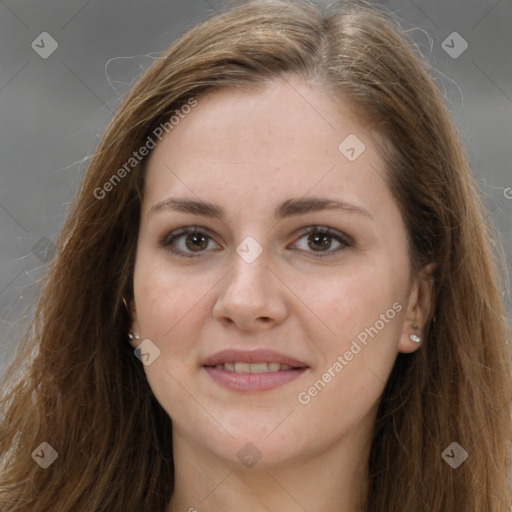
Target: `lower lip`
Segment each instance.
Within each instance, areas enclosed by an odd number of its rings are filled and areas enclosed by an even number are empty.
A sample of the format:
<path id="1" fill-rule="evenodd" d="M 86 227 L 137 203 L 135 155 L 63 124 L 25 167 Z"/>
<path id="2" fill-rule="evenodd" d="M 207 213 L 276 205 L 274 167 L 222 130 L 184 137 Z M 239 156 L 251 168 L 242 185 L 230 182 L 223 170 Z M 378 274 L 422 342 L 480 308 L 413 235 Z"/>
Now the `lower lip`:
<path id="1" fill-rule="evenodd" d="M 286 370 L 262 373 L 238 373 L 226 370 L 209 367 L 203 367 L 212 379 L 218 384 L 231 390 L 243 392 L 256 391 L 264 391 L 274 389 L 284 385 L 296 379 L 308 369 L 304 368 L 293 370 Z"/>

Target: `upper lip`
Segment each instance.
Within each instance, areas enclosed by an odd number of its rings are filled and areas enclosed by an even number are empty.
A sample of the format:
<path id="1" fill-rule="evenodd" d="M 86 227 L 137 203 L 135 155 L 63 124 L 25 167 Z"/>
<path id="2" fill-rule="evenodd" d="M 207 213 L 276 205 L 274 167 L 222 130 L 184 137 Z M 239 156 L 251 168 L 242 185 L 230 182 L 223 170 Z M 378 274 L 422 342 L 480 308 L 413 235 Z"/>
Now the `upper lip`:
<path id="1" fill-rule="evenodd" d="M 202 366 L 213 366 L 219 364 L 241 362 L 252 364 L 263 362 L 272 362 L 299 368 L 308 367 L 307 364 L 291 357 L 268 349 L 260 349 L 248 351 L 246 350 L 228 349 L 216 353 L 202 361 Z"/>

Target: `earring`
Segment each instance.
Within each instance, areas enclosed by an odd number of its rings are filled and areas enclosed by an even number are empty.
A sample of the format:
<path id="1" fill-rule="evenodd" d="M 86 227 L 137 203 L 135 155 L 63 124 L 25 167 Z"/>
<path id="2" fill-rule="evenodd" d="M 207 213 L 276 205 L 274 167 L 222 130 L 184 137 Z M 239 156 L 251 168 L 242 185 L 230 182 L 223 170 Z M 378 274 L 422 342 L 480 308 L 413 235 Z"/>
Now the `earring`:
<path id="1" fill-rule="evenodd" d="M 420 337 L 415 334 L 410 334 L 409 336 L 410 340 L 414 342 L 419 343 L 421 342 L 421 337 Z M 415 321 L 412 326 L 413 329 L 419 329 Z"/>
<path id="2" fill-rule="evenodd" d="M 129 336 L 130 340 L 139 340 L 140 338 L 139 336 L 130 332 L 129 334 L 128 332 L 128 338 Z"/>

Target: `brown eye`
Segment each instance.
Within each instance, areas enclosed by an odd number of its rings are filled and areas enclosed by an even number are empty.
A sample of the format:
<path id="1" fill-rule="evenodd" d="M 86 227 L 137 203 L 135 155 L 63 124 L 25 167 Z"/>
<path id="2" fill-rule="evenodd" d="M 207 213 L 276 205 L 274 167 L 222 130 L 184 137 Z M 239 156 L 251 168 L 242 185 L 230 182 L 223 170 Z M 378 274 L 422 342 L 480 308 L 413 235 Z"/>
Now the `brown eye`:
<path id="1" fill-rule="evenodd" d="M 327 227 L 317 226 L 309 228 L 303 232 L 299 240 L 306 239 L 305 247 L 298 247 L 301 251 L 312 254 L 316 258 L 323 258 L 332 256 L 344 250 L 348 247 L 352 246 L 353 242 L 351 238 L 342 233 Z M 169 234 L 160 242 L 160 246 L 174 255 L 185 257 L 196 257 L 207 252 L 209 243 L 213 241 L 212 237 L 198 227 L 185 227 L 173 232 Z M 296 241 L 294 245 L 299 244 Z"/>
<path id="2" fill-rule="evenodd" d="M 310 246 L 316 250 L 315 246 L 321 248 L 318 250 L 330 249 L 332 244 L 332 236 L 328 235 L 315 233 L 308 236 L 308 243 L 314 244 Z"/>
<path id="3" fill-rule="evenodd" d="M 306 248 L 302 249 L 306 252 L 315 253 L 314 256 L 320 258 L 329 257 L 343 250 L 352 245 L 352 240 L 347 236 L 342 233 L 326 227 L 314 226 L 302 234 L 301 239 L 307 236 L 306 243 Z M 333 242 L 339 246 L 332 250 Z"/>
<path id="4" fill-rule="evenodd" d="M 204 249 L 208 246 L 207 237 L 202 234 L 198 233 L 193 233 L 191 234 L 187 234 L 185 238 L 185 244 L 187 248 L 193 251 L 198 250 Z M 205 242 L 206 239 L 206 244 Z"/>
<path id="5" fill-rule="evenodd" d="M 212 240 L 209 235 L 195 227 L 186 227 L 174 232 L 167 236 L 161 241 L 160 245 L 170 252 L 179 256 L 188 257 L 194 257 L 195 252 L 198 256 L 208 248 L 208 243 Z"/>

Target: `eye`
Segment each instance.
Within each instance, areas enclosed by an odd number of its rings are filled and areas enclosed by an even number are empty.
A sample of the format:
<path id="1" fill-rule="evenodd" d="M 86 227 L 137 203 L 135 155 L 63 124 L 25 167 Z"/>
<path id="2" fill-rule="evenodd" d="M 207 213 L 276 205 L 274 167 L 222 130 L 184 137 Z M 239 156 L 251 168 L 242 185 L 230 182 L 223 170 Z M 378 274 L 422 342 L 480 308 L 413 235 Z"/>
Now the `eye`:
<path id="1" fill-rule="evenodd" d="M 352 245 L 352 239 L 348 236 L 342 233 L 327 227 L 317 226 L 308 227 L 299 240 L 307 236 L 306 243 L 308 247 L 313 248 L 313 251 L 305 251 L 317 253 L 312 256 L 318 258 L 323 258 L 332 256 Z M 327 250 L 332 248 L 332 240 L 335 240 L 338 246 L 335 250 Z"/>
<path id="2" fill-rule="evenodd" d="M 208 248 L 209 242 L 214 240 L 203 229 L 195 226 L 190 226 L 174 231 L 167 235 L 160 241 L 159 245 L 172 254 L 183 257 L 195 257 L 199 256 Z M 306 252 L 311 252 L 315 258 L 323 258 L 328 257 L 343 250 L 352 245 L 352 239 L 348 236 L 340 232 L 327 227 L 317 226 L 312 226 L 303 231 L 301 236 L 296 244 L 302 239 L 307 236 L 306 244 L 314 250 L 308 251 L 305 249 L 300 249 Z M 333 239 L 338 244 L 337 248 L 331 251 Z"/>
<path id="3" fill-rule="evenodd" d="M 196 257 L 195 252 L 198 256 L 208 245 L 208 241 L 212 240 L 209 235 L 197 227 L 192 226 L 182 228 L 169 234 L 160 242 L 160 246 L 164 248 L 173 254 L 185 257 Z M 181 247 L 176 248 L 175 243 L 184 237 Z M 186 251 L 191 249 L 191 253 Z"/>

